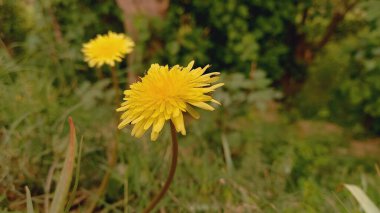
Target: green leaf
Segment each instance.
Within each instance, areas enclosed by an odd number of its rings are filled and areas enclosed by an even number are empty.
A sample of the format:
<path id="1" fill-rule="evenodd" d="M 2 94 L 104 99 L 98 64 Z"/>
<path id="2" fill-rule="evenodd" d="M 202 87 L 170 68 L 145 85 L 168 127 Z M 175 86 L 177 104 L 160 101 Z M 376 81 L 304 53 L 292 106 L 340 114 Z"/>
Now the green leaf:
<path id="1" fill-rule="evenodd" d="M 71 194 L 68 200 L 68 203 L 65 209 L 65 212 L 69 212 L 70 208 L 72 205 L 74 201 L 76 194 L 79 182 L 79 178 L 80 170 L 81 160 L 83 145 L 83 137 L 82 137 L 79 144 L 79 148 L 77 156 L 76 168 L 74 184 L 72 191 L 71 189 Z"/>
<path id="2" fill-rule="evenodd" d="M 26 195 L 27 209 L 27 213 L 34 213 L 33 205 L 30 191 L 28 187 L 26 186 L 25 185 Z"/>
<path id="3" fill-rule="evenodd" d="M 380 210 L 376 206 L 368 197 L 360 188 L 354 185 L 346 184 L 343 185 L 351 192 L 351 193 L 356 199 L 359 203 L 360 205 L 366 213 L 380 213 Z"/>
<path id="4" fill-rule="evenodd" d="M 76 148 L 76 140 L 75 127 L 73 121 L 71 117 L 69 117 L 70 130 L 69 143 L 69 144 L 64 164 L 54 195 L 54 196 L 51 207 L 49 212 L 63 212 L 66 201 L 66 200 L 72 179 L 74 166 L 75 162 Z"/>

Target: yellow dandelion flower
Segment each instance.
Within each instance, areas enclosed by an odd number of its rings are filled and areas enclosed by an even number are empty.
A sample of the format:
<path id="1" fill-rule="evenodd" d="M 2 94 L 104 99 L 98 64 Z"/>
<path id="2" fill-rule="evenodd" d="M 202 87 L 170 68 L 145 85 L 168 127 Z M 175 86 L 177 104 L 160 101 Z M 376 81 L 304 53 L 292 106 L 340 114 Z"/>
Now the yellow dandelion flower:
<path id="1" fill-rule="evenodd" d="M 111 66 L 115 66 L 115 62 L 121 62 L 126 53 L 127 54 L 133 51 L 134 43 L 131 38 L 130 38 L 124 34 L 120 33 L 109 32 L 105 35 L 99 35 L 94 39 L 91 40 L 83 45 L 82 51 L 85 57 L 85 61 L 89 64 L 90 67 L 100 67 L 104 64 L 107 64 Z"/>
<path id="2" fill-rule="evenodd" d="M 152 64 L 146 75 L 138 82 L 131 85 L 129 90 L 124 91 L 125 101 L 117 111 L 125 111 L 121 116 L 121 122 L 118 127 L 120 129 L 129 124 L 134 124 L 132 132 L 132 136 L 140 137 L 152 126 L 151 137 L 152 142 L 156 140 L 165 123 L 166 120 L 171 120 L 175 127 L 176 131 L 186 135 L 183 114 L 187 112 L 193 117 L 198 119 L 199 115 L 193 106 L 212 111 L 214 108 L 205 102 L 210 101 L 219 104 L 219 102 L 213 99 L 210 95 L 215 89 L 224 85 L 223 83 L 211 85 L 218 80 L 220 73 L 216 72 L 205 74 L 204 73 L 209 66 L 208 65 L 203 68 L 192 69 L 194 61 L 191 61 L 186 68 L 177 65 L 169 69 L 169 66 L 161 66 L 157 64 Z"/>

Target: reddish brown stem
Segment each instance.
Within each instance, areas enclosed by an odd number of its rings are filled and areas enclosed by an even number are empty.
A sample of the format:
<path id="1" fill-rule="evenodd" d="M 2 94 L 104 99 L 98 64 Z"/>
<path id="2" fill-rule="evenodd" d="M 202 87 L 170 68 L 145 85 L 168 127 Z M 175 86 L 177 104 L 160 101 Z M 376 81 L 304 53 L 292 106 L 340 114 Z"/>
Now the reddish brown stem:
<path id="1" fill-rule="evenodd" d="M 170 122 L 171 129 L 172 145 L 172 160 L 170 169 L 168 177 L 163 187 L 160 192 L 156 195 L 148 206 L 143 212 L 148 213 L 153 210 L 164 196 L 169 188 L 173 180 L 175 173 L 177 165 L 178 153 L 178 144 L 175 127 L 174 126 L 172 122 Z"/>

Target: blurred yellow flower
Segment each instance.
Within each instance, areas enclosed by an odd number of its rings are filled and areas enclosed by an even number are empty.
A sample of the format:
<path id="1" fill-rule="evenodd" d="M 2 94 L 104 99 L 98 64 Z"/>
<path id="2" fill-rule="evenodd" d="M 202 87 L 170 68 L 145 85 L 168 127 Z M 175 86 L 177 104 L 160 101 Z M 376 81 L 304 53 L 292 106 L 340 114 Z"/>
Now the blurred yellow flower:
<path id="1" fill-rule="evenodd" d="M 107 64 L 111 66 L 115 66 L 115 62 L 120 62 L 125 55 L 133 51 L 134 43 L 131 38 L 130 38 L 124 34 L 120 33 L 109 32 L 105 35 L 99 35 L 94 39 L 90 40 L 89 42 L 84 44 L 82 50 L 85 56 L 85 60 L 89 65 L 91 67 L 100 67 L 104 64 Z"/>
<path id="2" fill-rule="evenodd" d="M 142 77 L 140 82 L 135 83 L 131 85 L 129 90 L 125 90 L 125 101 L 117 111 L 125 111 L 121 116 L 121 122 L 118 127 L 120 129 L 129 124 L 134 124 L 132 132 L 132 136 L 141 137 L 152 125 L 151 138 L 152 142 L 156 140 L 165 123 L 166 120 L 171 120 L 173 123 L 177 132 L 181 132 L 184 136 L 186 133 L 184 122 L 183 113 L 187 112 L 193 117 L 198 119 L 199 115 L 193 107 L 194 106 L 211 111 L 215 109 L 205 102 L 210 101 L 219 104 L 219 102 L 213 99 L 210 95 L 215 89 L 224 85 L 223 83 L 211 85 L 218 80 L 220 73 L 216 72 L 205 74 L 204 73 L 209 66 L 208 65 L 203 68 L 192 69 L 194 61 L 191 61 L 186 68 L 177 65 L 169 69 L 169 66 L 161 66 L 157 64 L 152 64 L 146 75 Z"/>

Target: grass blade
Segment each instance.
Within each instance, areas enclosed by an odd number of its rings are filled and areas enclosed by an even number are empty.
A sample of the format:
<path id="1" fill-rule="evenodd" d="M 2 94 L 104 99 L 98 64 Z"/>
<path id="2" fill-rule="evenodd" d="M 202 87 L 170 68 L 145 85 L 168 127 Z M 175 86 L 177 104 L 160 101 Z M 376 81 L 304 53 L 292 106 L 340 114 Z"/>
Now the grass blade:
<path id="1" fill-rule="evenodd" d="M 376 206 L 368 197 L 360 188 L 354 185 L 344 184 L 344 185 L 351 193 L 356 199 L 359 203 L 360 205 L 366 213 L 380 213 L 380 211 Z"/>
<path id="2" fill-rule="evenodd" d="M 65 212 L 69 212 L 70 208 L 74 201 L 76 194 L 79 182 L 80 166 L 82 153 L 83 143 L 83 137 L 82 137 L 79 144 L 79 148 L 77 158 L 76 168 L 74 184 L 73 188 L 71 192 L 71 194 L 69 198 L 68 203 L 65 209 Z"/>
<path id="3" fill-rule="evenodd" d="M 69 191 L 72 179 L 74 166 L 75 162 L 76 148 L 76 138 L 75 127 L 73 121 L 71 117 L 69 117 L 70 133 L 69 140 L 69 144 L 65 159 L 64 164 L 54 195 L 50 210 L 49 212 L 63 212 L 66 201 L 67 196 Z"/>
<path id="4" fill-rule="evenodd" d="M 230 148 L 227 138 L 226 134 L 223 132 L 222 131 L 221 142 L 222 140 L 222 145 L 224 153 L 225 160 L 226 162 L 227 170 L 228 172 L 232 172 L 234 168 L 233 162 L 232 160 Z"/>
<path id="5" fill-rule="evenodd" d="M 33 205 L 30 191 L 28 187 L 26 186 L 25 185 L 26 195 L 27 209 L 27 213 L 34 213 Z"/>

